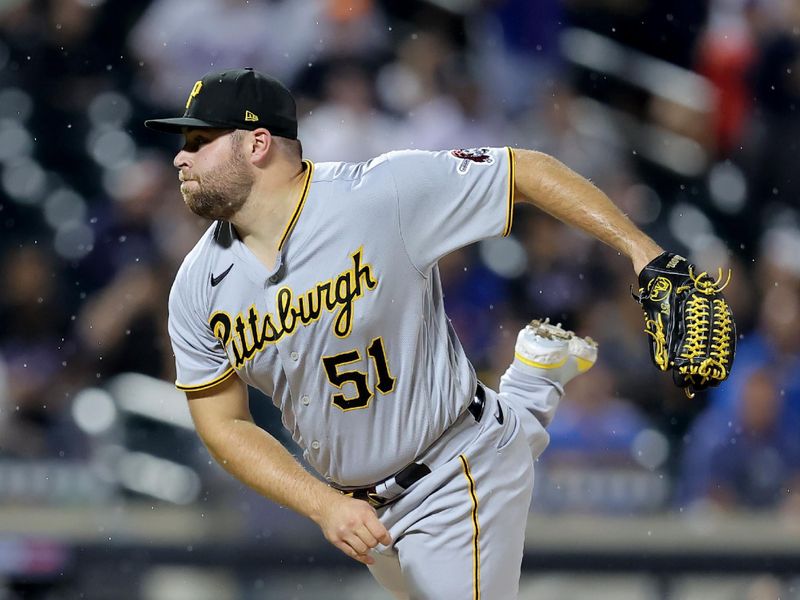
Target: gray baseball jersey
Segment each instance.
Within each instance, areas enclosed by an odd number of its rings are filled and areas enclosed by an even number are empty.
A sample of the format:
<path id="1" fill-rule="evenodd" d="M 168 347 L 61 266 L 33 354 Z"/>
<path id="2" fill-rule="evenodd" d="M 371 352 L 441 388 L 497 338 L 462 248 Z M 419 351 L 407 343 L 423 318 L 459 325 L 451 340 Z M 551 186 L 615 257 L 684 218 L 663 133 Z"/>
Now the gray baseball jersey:
<path id="1" fill-rule="evenodd" d="M 445 152 L 402 151 L 389 153 L 360 164 L 305 162 L 306 176 L 303 191 L 281 240 L 276 264 L 269 269 L 252 254 L 228 223 L 213 224 L 185 260 L 176 277 L 169 300 L 169 329 L 177 364 L 177 388 L 188 391 L 209 388 L 236 373 L 244 381 L 271 396 L 294 440 L 304 449 L 307 461 L 325 478 L 341 486 L 364 486 L 380 481 L 412 462 L 458 418 L 475 393 L 475 374 L 445 314 L 437 261 L 452 250 L 485 238 L 509 234 L 513 204 L 513 160 L 509 148 Z"/>

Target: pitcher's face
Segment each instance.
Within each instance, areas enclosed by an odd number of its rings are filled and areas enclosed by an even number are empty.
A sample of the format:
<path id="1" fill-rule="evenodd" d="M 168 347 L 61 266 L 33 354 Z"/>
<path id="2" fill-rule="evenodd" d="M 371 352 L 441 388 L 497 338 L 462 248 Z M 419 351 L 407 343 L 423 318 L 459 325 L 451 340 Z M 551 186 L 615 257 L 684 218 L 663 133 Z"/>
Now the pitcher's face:
<path id="1" fill-rule="evenodd" d="M 181 183 L 181 192 L 185 202 L 192 211 L 201 217 L 212 220 L 229 220 L 238 212 L 248 199 L 255 178 L 243 153 L 241 136 L 233 130 L 202 128 L 187 129 L 184 131 L 185 143 L 183 147 L 176 155 L 173 163 L 178 170 Z"/>

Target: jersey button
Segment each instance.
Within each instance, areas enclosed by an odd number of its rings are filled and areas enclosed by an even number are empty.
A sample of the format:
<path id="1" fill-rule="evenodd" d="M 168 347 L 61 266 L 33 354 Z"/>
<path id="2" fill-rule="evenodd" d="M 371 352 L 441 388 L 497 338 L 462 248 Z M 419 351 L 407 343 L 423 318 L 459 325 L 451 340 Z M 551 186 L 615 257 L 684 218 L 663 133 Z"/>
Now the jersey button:
<path id="1" fill-rule="evenodd" d="M 303 395 L 301 399 L 302 404 L 307 406 L 308 405 L 309 405 L 310 400 L 308 395 Z"/>
<path id="2" fill-rule="evenodd" d="M 299 355 L 298 352 L 294 351 L 292 351 L 290 355 L 290 356 L 293 361 L 297 361 L 299 359 Z"/>
<path id="3" fill-rule="evenodd" d="M 320 446 L 320 444 L 318 441 L 314 440 L 311 444 L 311 448 L 315 450 L 319 450 Z"/>

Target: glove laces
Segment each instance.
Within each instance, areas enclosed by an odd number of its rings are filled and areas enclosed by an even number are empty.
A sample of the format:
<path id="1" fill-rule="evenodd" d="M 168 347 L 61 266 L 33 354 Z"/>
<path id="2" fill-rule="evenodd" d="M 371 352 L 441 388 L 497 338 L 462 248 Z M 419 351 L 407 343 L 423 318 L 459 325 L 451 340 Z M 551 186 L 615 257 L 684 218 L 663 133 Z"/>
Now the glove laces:
<path id="1" fill-rule="evenodd" d="M 705 271 L 696 276 L 691 267 L 688 272 L 696 290 L 687 301 L 685 310 L 686 328 L 686 337 L 679 357 L 689 362 L 678 367 L 678 372 L 695 386 L 703 386 L 710 380 L 721 381 L 727 378 L 731 352 L 731 336 L 733 328 L 729 307 L 723 298 L 710 299 L 729 284 L 731 276 L 730 269 L 724 283 L 722 283 L 723 273 L 721 268 L 715 281 L 709 278 Z M 686 393 L 690 398 L 695 394 L 687 386 Z M 682 286 L 679 290 L 687 289 L 691 286 Z M 712 319 L 715 326 L 712 330 L 710 324 Z"/>

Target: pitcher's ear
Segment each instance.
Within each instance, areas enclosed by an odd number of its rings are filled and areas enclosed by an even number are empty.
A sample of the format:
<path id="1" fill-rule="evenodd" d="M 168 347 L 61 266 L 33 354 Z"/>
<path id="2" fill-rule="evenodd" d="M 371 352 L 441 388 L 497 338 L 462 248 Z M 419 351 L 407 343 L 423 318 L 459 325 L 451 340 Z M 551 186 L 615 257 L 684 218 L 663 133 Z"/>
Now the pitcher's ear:
<path id="1" fill-rule="evenodd" d="M 273 146 L 271 133 L 264 127 L 253 130 L 248 142 L 245 152 L 253 163 L 257 163 L 263 161 Z"/>

